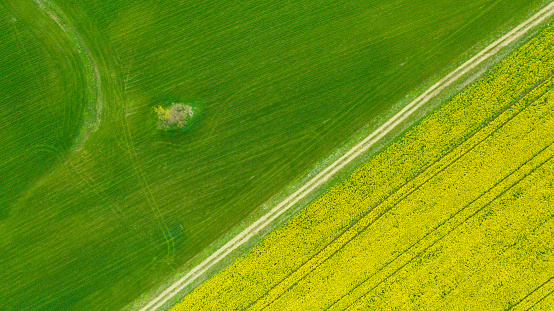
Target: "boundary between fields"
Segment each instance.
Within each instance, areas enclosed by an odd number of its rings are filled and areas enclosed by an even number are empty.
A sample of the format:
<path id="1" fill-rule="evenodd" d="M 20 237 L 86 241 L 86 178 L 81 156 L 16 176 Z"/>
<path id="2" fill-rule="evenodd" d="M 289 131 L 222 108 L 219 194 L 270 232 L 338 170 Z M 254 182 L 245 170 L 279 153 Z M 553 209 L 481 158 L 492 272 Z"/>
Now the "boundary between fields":
<path id="1" fill-rule="evenodd" d="M 221 261 L 234 250 L 247 242 L 260 231 L 264 229 L 278 217 L 314 190 L 328 181 L 340 170 L 363 153 L 409 117 L 423 105 L 431 100 L 443 90 L 457 81 L 468 72 L 496 54 L 505 47 L 520 38 L 530 30 L 554 14 L 554 3 L 551 3 L 544 8 L 497 40 L 492 43 L 432 86 L 411 102 L 376 130 L 313 178 L 255 222 L 249 226 L 178 280 L 143 307 L 139 311 L 157 310 L 187 286 L 202 275 L 210 268 Z"/>
<path id="2" fill-rule="evenodd" d="M 305 278 L 312 272 L 346 246 L 374 223 L 387 212 L 431 180 L 451 166 L 468 153 L 474 149 L 518 115 L 542 96 L 550 91 L 554 87 L 554 83 L 543 93 L 524 105 L 521 109 L 515 112 L 483 138 L 471 145 L 470 140 L 487 127 L 494 121 L 509 109 L 523 99 L 532 91 L 538 87 L 548 83 L 554 75 L 553 71 L 535 86 L 525 91 L 514 100 L 502 108 L 491 118 L 482 123 L 477 130 L 472 133 L 465 139 L 442 156 L 427 166 L 404 184 L 394 190 L 384 198 L 381 199 L 362 215 L 354 221 L 344 230 L 312 256 L 265 292 L 261 297 L 251 303 L 241 310 L 247 310 L 253 306 L 261 299 L 265 297 L 275 288 L 303 266 L 318 255 L 372 212 L 379 206 L 388 200 L 407 186 L 411 184 L 415 179 L 436 166 L 441 168 L 428 178 L 419 183 L 410 191 L 397 199 L 393 199 L 394 204 L 380 212 L 370 223 L 363 227 L 358 231 L 342 245 L 335 250 L 328 256 L 319 262 L 305 274 L 303 275 L 284 291 L 278 295 L 275 299 L 264 305 L 263 309 L 270 305 Z M 468 143 L 470 143 L 468 149 L 445 164 L 441 166 L 442 160 Z"/>

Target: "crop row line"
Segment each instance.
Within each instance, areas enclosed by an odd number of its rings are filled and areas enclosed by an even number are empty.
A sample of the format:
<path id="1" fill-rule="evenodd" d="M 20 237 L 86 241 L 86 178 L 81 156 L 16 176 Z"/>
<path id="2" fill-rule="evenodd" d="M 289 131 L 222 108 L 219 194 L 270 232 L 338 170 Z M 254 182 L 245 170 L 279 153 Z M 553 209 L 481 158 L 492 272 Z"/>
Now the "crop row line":
<path id="1" fill-rule="evenodd" d="M 532 310 L 531 309 L 533 308 L 545 299 L 551 296 L 554 292 L 554 288 L 551 290 L 544 296 L 539 300 L 532 305 L 524 311 Z"/>
<path id="2" fill-rule="evenodd" d="M 397 268 L 387 275 L 359 297 L 355 299 L 342 310 L 347 309 L 360 299 L 364 297 L 397 273 L 433 246 L 480 212 L 539 168 L 554 158 L 554 148 L 550 148 L 554 145 L 554 141 L 536 153 L 529 159 L 521 164 L 473 200 L 457 211 L 444 221 L 427 233 L 403 252 L 387 263 L 380 269 L 365 279 L 345 295 L 340 298 L 327 309 L 329 309 L 345 297 L 350 296 L 352 292 L 370 280 L 376 275 L 405 254 L 411 249 L 422 243 L 428 237 L 432 238 L 432 234 L 436 233 L 440 236 L 430 244 L 419 250 L 415 249 L 416 254 L 403 263 Z M 441 235 L 440 229 L 444 227 L 447 232 Z M 509 184 L 504 189 L 501 184 Z M 463 218 L 460 222 L 456 224 L 459 218 Z M 500 193 L 493 193 L 496 189 Z M 472 205 L 477 209 L 470 209 Z M 510 179 L 516 179 L 512 182 Z M 545 156 L 546 160 L 542 160 Z M 532 162 L 540 162 L 537 164 Z"/>
<path id="3" fill-rule="evenodd" d="M 491 265 L 495 263 L 496 262 L 488 262 L 483 265 L 482 265 L 480 270 L 473 270 L 469 275 L 465 276 L 463 281 L 455 284 L 456 285 L 452 287 L 447 290 L 442 292 L 441 294 L 441 298 L 443 298 L 447 296 L 451 292 L 455 290 L 461 286 L 469 282 L 471 282 L 471 278 L 479 272 L 484 270 L 486 269 Z M 510 244 L 499 252 L 497 254 L 496 258 L 499 258 L 509 251 L 514 249 L 515 245 L 516 244 Z M 534 227 L 534 229 L 537 229 L 544 225 L 544 223 Z M 420 257 L 423 253 L 421 253 L 416 257 Z M 489 202 L 493 204 L 494 201 Z M 550 219 L 546 222 L 551 221 Z"/>
<path id="4" fill-rule="evenodd" d="M 285 292 L 289 290 L 301 280 L 341 249 L 352 240 L 360 234 L 387 212 L 416 190 L 447 168 L 486 139 L 532 103 L 538 99 L 538 97 L 534 99 L 529 103 L 525 103 L 524 107 L 495 128 L 482 139 L 466 150 L 460 149 L 461 154 L 457 155 L 455 151 L 466 146 L 471 140 L 475 136 L 483 130 L 487 128 L 505 112 L 533 91 L 548 81 L 554 76 L 554 71 L 546 77 L 530 89 L 524 92 L 514 100 L 501 109 L 490 118 L 484 121 L 475 131 L 468 135 L 457 145 L 453 147 L 442 156 L 424 168 L 404 183 L 392 191 L 385 197 L 380 200 L 358 218 L 352 222 L 338 235 L 333 239 L 277 283 L 266 291 L 262 296 L 248 305 L 243 310 L 249 309 L 262 299 L 266 297 L 281 284 L 294 274 L 312 261 L 316 260 L 315 267 L 289 287 L 283 290 L 281 294 L 262 308 L 263 309 L 281 296 Z M 372 221 L 368 224 L 358 224 L 378 207 L 389 199 L 395 201 L 394 205 L 385 209 Z M 317 256 L 334 244 L 340 243 L 339 239 L 343 238 L 345 236 L 346 242 L 339 247 L 326 258 L 319 262 Z M 420 179 L 423 173 L 428 173 L 432 175 L 420 184 L 412 187 L 410 192 L 410 186 L 415 183 L 415 179 Z M 345 235 L 352 231 L 356 231 L 357 233 L 349 237 Z M 402 191 L 407 188 L 409 192 L 404 195 Z M 550 85 L 545 93 L 553 87 Z M 401 197 L 395 200 L 393 196 Z M 356 227 L 363 227 L 357 230 Z M 441 165 L 446 162 L 444 166 Z"/>
<path id="5" fill-rule="evenodd" d="M 523 297 L 514 304 L 510 306 L 507 310 L 518 309 L 518 308 L 523 305 L 521 304 L 532 299 L 541 289 L 545 289 L 547 290 L 551 288 L 552 288 L 547 294 L 541 297 L 541 299 L 536 302 L 528 308 L 526 310 L 530 309 L 543 299 L 545 298 L 554 291 L 554 282 L 551 282 L 554 280 L 554 276 L 552 276 L 530 292 Z"/>

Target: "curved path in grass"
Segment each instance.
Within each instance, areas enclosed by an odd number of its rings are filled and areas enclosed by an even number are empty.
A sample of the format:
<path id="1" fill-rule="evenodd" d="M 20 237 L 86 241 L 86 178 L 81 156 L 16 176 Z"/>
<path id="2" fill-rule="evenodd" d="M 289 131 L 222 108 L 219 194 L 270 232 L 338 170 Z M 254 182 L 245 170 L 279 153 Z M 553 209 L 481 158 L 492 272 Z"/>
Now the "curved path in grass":
<path id="1" fill-rule="evenodd" d="M 82 148 L 84 142 L 90 133 L 98 129 L 102 107 L 101 81 L 99 76 L 99 72 L 92 54 L 86 45 L 82 37 L 77 32 L 63 13 L 53 2 L 46 0 L 34 0 L 36 4 L 40 7 L 42 11 L 52 18 L 68 37 L 73 44 L 76 51 L 80 54 L 80 58 L 85 74 L 88 102 L 83 111 L 84 114 L 83 123 L 74 144 L 73 150 Z"/>
<path id="2" fill-rule="evenodd" d="M 71 155 L 71 152 L 79 147 L 86 136 L 85 125 L 93 122 L 96 114 L 95 100 L 94 75 L 87 56 L 65 29 L 59 26 L 60 22 L 47 13 L 40 2 L 27 0 L 7 0 L 0 4 L 0 23 L 2 56 L 0 62 L 1 70 L 0 95 L 2 104 L 0 144 L 2 148 L 0 155 L 0 221 L 0 226 L 24 206 L 18 203 L 42 180 Z"/>
<path id="3" fill-rule="evenodd" d="M 234 250 L 247 242 L 261 230 L 267 227 L 278 217 L 288 210 L 295 204 L 320 186 L 324 184 L 343 168 L 354 160 L 409 117 L 423 105 L 439 94 L 441 91 L 459 81 L 461 77 L 495 55 L 504 48 L 518 39 L 554 14 L 554 2 L 550 4 L 491 44 L 436 83 L 411 102 L 376 130 L 313 178 L 255 222 L 248 227 L 177 281 L 143 307 L 140 311 L 157 310 L 203 274 L 210 268 L 221 261 Z"/>
<path id="4" fill-rule="evenodd" d="M 123 98 L 124 94 L 120 91 L 122 89 L 114 86 L 119 82 L 105 75 L 101 76 L 107 79 L 108 84 L 113 84 L 108 87 L 114 94 L 103 94 L 102 81 L 100 75 L 100 71 L 98 63 L 82 37 L 78 32 L 71 24 L 70 20 L 56 4 L 49 0 L 34 0 L 37 5 L 49 16 L 54 20 L 69 38 L 81 56 L 82 65 L 86 73 L 86 81 L 89 101 L 87 106 L 84 110 L 84 114 L 83 123 L 73 146 L 73 150 L 77 150 L 82 148 L 89 134 L 97 130 L 101 122 L 100 118 L 104 102 L 109 98 L 112 103 L 114 98 Z M 123 130 L 122 137 L 122 143 L 125 145 L 131 159 L 132 166 L 142 188 L 147 201 L 161 228 L 165 236 L 169 236 L 169 231 L 159 207 L 152 194 L 144 176 L 139 159 L 134 150 L 134 144 L 130 132 L 129 125 L 124 117 L 120 119 Z M 175 245 L 172 239 L 166 238 L 168 254 L 173 255 Z M 103 54 L 104 59 L 108 58 L 110 55 Z"/>

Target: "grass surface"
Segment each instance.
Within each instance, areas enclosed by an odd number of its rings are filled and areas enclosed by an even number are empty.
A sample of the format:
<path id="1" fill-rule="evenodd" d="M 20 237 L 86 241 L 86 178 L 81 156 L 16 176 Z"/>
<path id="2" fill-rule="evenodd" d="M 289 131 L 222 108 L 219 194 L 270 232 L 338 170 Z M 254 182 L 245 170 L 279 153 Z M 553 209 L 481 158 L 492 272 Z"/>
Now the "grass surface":
<path id="1" fill-rule="evenodd" d="M 173 310 L 299 310 L 310 309 L 343 310 L 350 307 L 354 309 L 473 310 L 525 310 L 548 300 L 554 284 L 552 265 L 552 203 L 554 191 L 554 140 L 550 134 L 554 126 L 554 72 L 554 28 L 550 27 L 507 59 L 482 79 L 466 89 L 353 174 L 349 179 L 335 187 L 280 229 L 269 235 L 260 246 L 188 295 Z"/>
<path id="2" fill-rule="evenodd" d="M 58 1 L 62 29 L 31 0 L 5 0 L 0 3 L 1 55 L 2 136 L 0 202 L 0 305 L 2 310 L 116 310 L 134 300 L 243 219 L 256 208 L 378 115 L 498 28 L 516 23 L 541 1 L 355 1 L 348 4 L 313 1 L 270 2 L 246 1 L 236 5 L 225 1 Z M 166 100 L 197 103 L 203 107 L 203 117 L 193 130 L 177 136 L 152 136 L 152 106 Z M 92 86 L 102 108 L 99 129 L 87 136 L 82 148 L 72 149 L 81 129 Z M 88 73 L 92 71 L 99 77 L 93 87 Z M 90 64 L 83 60 L 83 52 L 91 56 Z"/>
<path id="3" fill-rule="evenodd" d="M 20 5 L 2 1 L 0 5 L 0 92 L 1 103 L 0 116 L 0 144 L 2 148 L 0 155 L 0 175 L 2 179 L 0 185 L 0 222 L 8 216 L 10 206 L 22 196 L 25 191 L 54 165 L 58 159 L 66 154 L 77 134 L 82 121 L 82 109 L 87 100 L 86 86 L 78 55 L 70 41 L 60 28 L 48 16 L 41 16 L 39 9 L 33 4 L 24 2 Z"/>

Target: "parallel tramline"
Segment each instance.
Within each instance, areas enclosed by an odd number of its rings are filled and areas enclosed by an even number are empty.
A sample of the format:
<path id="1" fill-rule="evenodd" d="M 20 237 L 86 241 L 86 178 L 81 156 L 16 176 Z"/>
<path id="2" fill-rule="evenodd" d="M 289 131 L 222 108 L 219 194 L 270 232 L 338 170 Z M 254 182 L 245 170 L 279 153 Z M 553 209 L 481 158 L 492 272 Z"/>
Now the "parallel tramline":
<path id="1" fill-rule="evenodd" d="M 368 277 L 361 283 L 352 288 L 348 294 L 344 295 L 324 310 L 343 310 L 347 309 L 359 300 L 374 290 L 380 285 L 388 280 L 400 270 L 417 258 L 430 248 L 439 242 L 445 237 L 457 229 L 468 220 L 475 216 L 493 202 L 517 185 L 536 170 L 546 164 L 551 164 L 554 157 L 554 142 L 548 145 L 535 155 L 530 160 L 523 163 L 515 170 L 511 172 L 496 184 L 484 192 L 477 198 L 467 204 L 442 223 L 438 225 L 415 243 L 411 245 L 402 253 L 390 261 L 385 266 Z M 425 246 L 413 256 L 396 268 L 391 268 L 392 272 L 386 275 L 380 280 L 370 286 L 365 286 L 367 281 L 371 281 L 376 274 L 382 271 L 399 258 L 429 236 L 440 235 L 437 239 L 431 241 L 429 245 Z M 346 306 L 338 304 L 341 300 L 350 296 L 354 296 L 350 303 L 346 302 Z M 436 233 L 439 229 L 447 230 L 445 234 Z M 357 295 L 353 292 L 361 288 L 361 295 Z M 478 201 L 485 201 L 483 205 L 479 205 Z M 455 223 L 448 226 L 447 222 L 451 221 Z M 530 162 L 540 162 L 534 166 Z M 458 223 L 455 221 L 459 218 L 463 220 Z M 509 182 L 510 179 L 517 179 L 513 182 Z M 494 196 L 489 200 L 485 199 L 490 196 Z M 363 290 L 367 287 L 370 289 Z M 473 209 L 468 208 L 473 207 Z"/>
<path id="2" fill-rule="evenodd" d="M 551 289 L 543 296 L 538 299 L 538 300 L 531 304 L 526 308 L 520 310 L 523 310 L 527 311 L 535 308 L 542 305 L 544 307 L 540 310 L 546 310 L 551 307 L 554 303 L 554 287 L 553 289 L 551 285 Z"/>
<path id="3" fill-rule="evenodd" d="M 426 248 L 394 271 L 384 279 L 362 291 L 361 295 L 357 295 L 354 297 L 349 297 L 351 302 L 344 303 L 340 306 L 336 305 L 332 308 L 328 308 L 326 309 L 339 310 L 344 310 L 349 308 L 358 304 L 359 309 L 364 309 L 364 306 L 367 307 L 367 302 L 360 303 L 360 298 L 362 299 L 371 292 L 375 290 L 386 282 L 392 283 L 395 280 L 388 280 L 391 278 L 398 272 L 409 264 L 413 264 L 413 261 L 422 255 L 427 249 L 432 247 L 441 242 L 443 238 L 479 214 L 484 209 L 494 202 L 532 174 L 536 170 L 541 168 L 546 165 L 552 165 L 552 158 L 553 156 L 552 147 L 550 144 L 548 152 L 543 152 L 543 157 L 549 154 L 548 158 L 540 163 L 535 167 L 533 167 L 524 172 L 517 172 L 522 175 L 516 180 L 504 189 L 499 189 L 501 192 L 483 206 L 478 206 L 478 209 L 472 213 L 469 217 L 465 218 L 462 223 L 457 225 Z M 549 294 L 552 277 L 549 279 L 508 309 L 506 310 L 512 310 L 512 308 L 519 306 L 522 301 L 528 301 L 527 306 L 532 305 L 538 300 L 543 299 L 549 295 Z M 512 248 L 506 248 L 497 256 L 505 256 L 505 253 Z M 490 262 L 480 266 L 484 269 L 487 269 L 492 263 Z M 533 295 L 536 291 L 543 288 L 545 289 L 546 295 L 544 292 Z M 462 284 L 458 284 L 458 287 L 462 286 L 470 281 L 466 280 Z M 478 271 L 474 270 L 470 275 L 470 277 L 476 274 Z M 535 300 L 529 300 L 530 296 L 535 296 Z M 524 310 L 523 306 L 516 310 Z M 525 310 L 529 310 L 532 306 L 525 308 Z M 517 174 L 513 174 L 508 177 L 512 177 Z M 531 229 L 534 231 L 537 227 Z M 548 221 L 552 222 L 552 218 Z"/>
<path id="4" fill-rule="evenodd" d="M 524 109 L 529 105 L 525 105 L 522 109 L 517 111 L 514 115 L 511 115 L 507 121 L 503 123 L 497 128 L 496 128 L 483 139 L 478 141 L 477 144 L 470 147 L 459 156 L 455 158 L 452 162 L 450 162 L 440 169 L 439 172 L 433 174 L 432 176 L 413 188 L 410 192 L 404 195 L 391 206 L 380 212 L 376 219 L 369 224 L 364 226 L 362 230 L 357 232 L 355 236 L 346 243 L 342 245 L 337 249 L 328 257 L 321 261 L 320 260 L 318 266 L 330 258 L 334 255 L 341 249 L 344 247 L 356 237 L 360 234 L 367 229 L 380 217 L 385 213 L 393 208 L 408 196 L 418 190 L 421 186 L 425 184 L 434 177 L 444 170 L 449 167 L 463 156 L 473 149 L 482 142 L 489 137 L 500 128 Z M 401 256 L 407 251 L 411 249 L 414 245 L 420 244 L 421 240 L 433 232 L 428 232 L 424 237 L 413 244 L 402 253 L 395 258 L 387 264 L 384 268 Z M 305 278 L 308 274 L 314 271 L 318 267 L 314 267 L 305 275 L 301 279 Z M 514 174 L 516 173 L 514 171 L 500 181 L 503 181 Z M 299 280 L 298 280 L 286 290 L 289 290 L 296 285 L 297 285 Z M 465 206 L 460 211 L 464 210 L 467 207 L 477 200 L 477 199 Z M 487 194 L 492 188 L 482 194 L 478 199 Z M 540 154 L 552 145 L 550 144 L 542 150 L 539 154 Z M 517 171 L 526 164 L 529 162 L 525 162 L 515 171 Z M 522 178 L 517 181 L 520 181 L 530 173 L 530 172 L 524 174 Z M 381 280 L 378 284 L 386 280 L 388 276 Z M 549 150 L 549 154 L 553 154 L 551 149 Z M 514 186 L 516 184 L 512 184 L 508 189 Z M 486 205 L 478 209 L 478 211 L 485 207 Z M 532 102 L 534 102 L 539 98 L 535 98 Z M 547 161 L 553 157 L 550 155 Z M 274 300 L 279 299 L 282 294 Z M 546 162 L 545 160 L 538 167 Z M 353 289 L 357 288 L 358 286 L 357 284 Z M 372 278 L 374 276 L 370 276 L 368 279 Z M 537 166 L 530 171 L 532 172 Z M 505 190 L 501 193 L 503 193 L 507 190 Z M 443 225 L 439 225 L 440 228 Z M 376 274 L 380 271 L 378 271 L 374 274 Z M 432 245 L 436 242 L 435 240 Z M 427 249 L 425 248 L 422 252 Z M 404 265 L 408 263 L 407 261 Z M 452 230 L 448 231 L 451 232 Z"/>
<path id="5" fill-rule="evenodd" d="M 549 167 L 553 166 L 551 160 L 554 155 L 554 148 L 552 148 L 553 141 L 551 140 L 542 149 L 537 152 L 528 160 L 523 162 L 519 167 L 515 169 L 474 200 L 464 207 L 461 211 L 475 202 L 482 201 L 483 204 L 477 203 L 474 207 L 474 211 L 460 223 L 455 226 L 437 240 L 396 269 L 395 269 L 383 279 L 372 285 L 365 284 L 365 290 L 358 290 L 359 294 L 352 294 L 352 289 L 347 295 L 343 295 L 339 300 L 351 295 L 350 303 L 344 303 L 339 306 L 334 306 L 333 310 L 341 310 L 356 302 L 361 297 L 363 297 L 376 288 L 395 274 L 401 269 L 412 262 L 416 258 L 420 256 L 426 250 L 444 238 L 448 234 L 462 225 L 468 220 L 475 216 L 481 211 L 532 174 L 538 169 L 543 167 L 546 163 Z M 552 120 L 542 131 L 547 133 L 552 127 Z M 549 110 L 553 104 L 551 99 L 549 105 L 543 105 L 542 109 Z M 492 199 L 481 200 L 482 197 L 492 197 Z M 371 280 L 375 274 L 373 274 L 365 280 Z M 543 102 L 536 104 L 541 105 Z M 548 139 L 548 135 L 544 135 Z M 428 234 L 433 233 L 434 230 Z M 414 245 L 420 242 L 418 241 Z"/>

